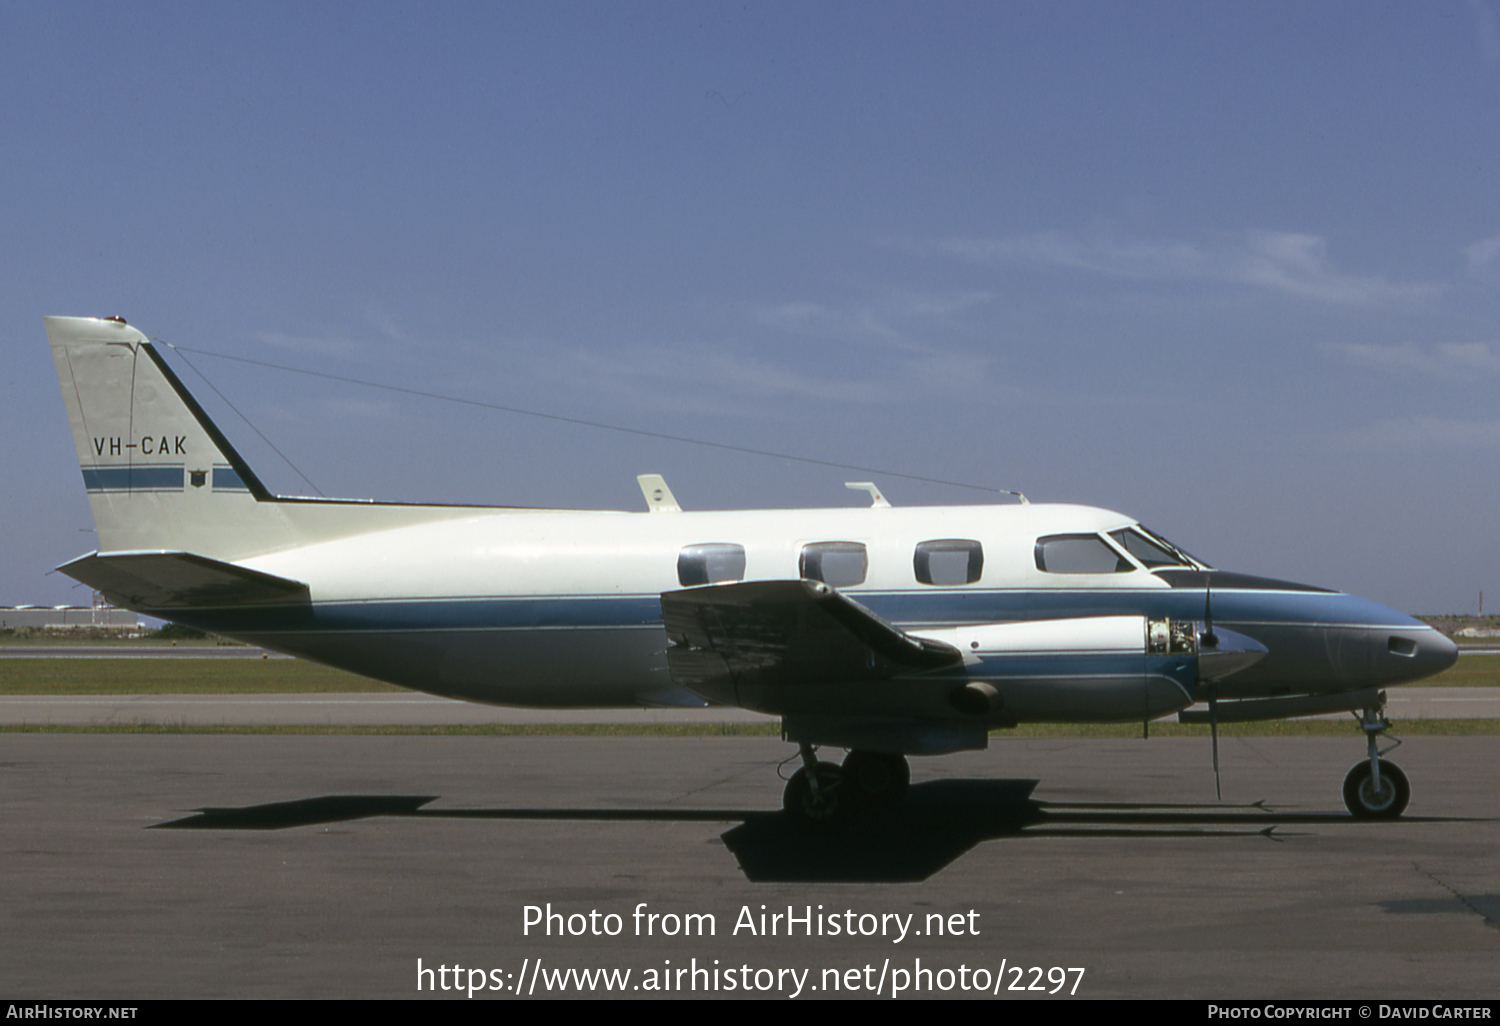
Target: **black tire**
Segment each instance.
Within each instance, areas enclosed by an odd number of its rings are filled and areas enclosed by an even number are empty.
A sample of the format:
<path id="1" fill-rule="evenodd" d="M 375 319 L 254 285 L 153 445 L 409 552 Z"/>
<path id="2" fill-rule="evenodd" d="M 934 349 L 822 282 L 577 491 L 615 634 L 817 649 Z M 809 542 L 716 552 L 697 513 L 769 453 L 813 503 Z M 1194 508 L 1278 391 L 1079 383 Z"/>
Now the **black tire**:
<path id="1" fill-rule="evenodd" d="M 799 827 L 812 830 L 835 829 L 850 821 L 856 809 L 855 795 L 844 788 L 844 773 L 839 765 L 828 762 L 817 762 L 816 769 L 819 787 L 815 797 L 806 767 L 797 771 L 788 781 L 784 794 L 784 810 Z"/>
<path id="2" fill-rule="evenodd" d="M 846 757 L 842 765 L 845 782 L 858 794 L 859 801 L 877 807 L 890 807 L 896 805 L 904 796 L 910 784 L 910 766 L 905 756 L 856 750 Z"/>
<path id="3" fill-rule="evenodd" d="M 1410 785 L 1404 773 L 1393 763 L 1380 761 L 1380 787 L 1378 791 L 1373 784 L 1370 760 L 1362 760 L 1351 769 L 1343 784 L 1343 796 L 1347 808 L 1356 818 L 1397 819 L 1405 810 L 1410 798 Z"/>

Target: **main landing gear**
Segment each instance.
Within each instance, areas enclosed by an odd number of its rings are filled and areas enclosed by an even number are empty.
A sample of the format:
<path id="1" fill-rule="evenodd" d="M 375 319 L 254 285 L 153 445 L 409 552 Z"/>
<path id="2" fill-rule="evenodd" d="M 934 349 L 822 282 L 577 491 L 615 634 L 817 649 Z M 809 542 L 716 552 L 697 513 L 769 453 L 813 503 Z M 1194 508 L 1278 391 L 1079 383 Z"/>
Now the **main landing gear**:
<path id="1" fill-rule="evenodd" d="M 906 792 L 910 781 L 910 768 L 905 756 L 859 750 L 851 751 L 841 765 L 815 759 L 813 745 L 804 743 L 799 747 L 803 766 L 789 780 L 784 793 L 784 810 L 801 826 L 814 829 L 832 829 L 849 822 L 861 807 L 889 807 L 895 805 Z"/>
<path id="2" fill-rule="evenodd" d="M 1360 725 L 1367 735 L 1368 756 L 1351 769 L 1344 781 L 1343 795 L 1346 806 L 1354 817 L 1393 819 L 1401 815 L 1410 800 L 1410 786 L 1406 776 L 1394 763 L 1382 761 L 1381 757 L 1401 744 L 1400 739 L 1391 739 L 1394 743 L 1383 750 L 1379 750 L 1377 738 L 1391 726 L 1384 714 L 1383 692 L 1375 705 L 1365 709 L 1360 718 Z"/>

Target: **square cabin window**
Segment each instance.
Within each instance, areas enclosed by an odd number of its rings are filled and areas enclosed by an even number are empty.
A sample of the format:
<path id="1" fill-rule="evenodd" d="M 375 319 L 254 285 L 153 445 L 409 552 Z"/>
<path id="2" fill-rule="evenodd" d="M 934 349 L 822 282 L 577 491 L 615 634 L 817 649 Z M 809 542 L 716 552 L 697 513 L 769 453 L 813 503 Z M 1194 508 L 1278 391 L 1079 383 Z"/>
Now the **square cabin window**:
<path id="1" fill-rule="evenodd" d="M 744 547 L 738 544 L 726 543 L 703 543 L 684 547 L 680 552 L 678 560 L 678 576 L 680 584 L 685 587 L 701 585 L 738 582 L 744 579 L 746 560 Z"/>
<path id="2" fill-rule="evenodd" d="M 813 543 L 803 546 L 799 559 L 799 573 L 802 578 L 822 581 L 834 587 L 850 587 L 862 584 L 866 578 L 868 563 L 866 548 L 862 543 L 841 541 Z"/>
<path id="3" fill-rule="evenodd" d="M 976 540 L 962 539 L 943 539 L 921 542 L 916 547 L 914 557 L 915 578 L 921 583 L 939 586 L 949 586 L 970 584 L 978 581 L 982 575 L 983 563 L 982 544 Z"/>

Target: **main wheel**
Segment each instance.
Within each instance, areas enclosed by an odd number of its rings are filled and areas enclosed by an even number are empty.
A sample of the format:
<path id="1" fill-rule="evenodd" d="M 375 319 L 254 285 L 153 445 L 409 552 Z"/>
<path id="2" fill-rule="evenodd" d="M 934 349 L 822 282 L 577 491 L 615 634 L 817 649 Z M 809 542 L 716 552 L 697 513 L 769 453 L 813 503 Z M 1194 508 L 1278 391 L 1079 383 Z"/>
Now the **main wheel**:
<path id="1" fill-rule="evenodd" d="M 842 766 L 845 782 L 857 792 L 860 800 L 882 808 L 896 805 L 905 794 L 910 782 L 910 766 L 905 756 L 859 750 L 854 750 L 845 758 Z"/>
<path id="2" fill-rule="evenodd" d="M 1362 760 L 1351 769 L 1343 784 L 1343 796 L 1347 808 L 1355 817 L 1394 819 L 1402 814 L 1410 800 L 1410 785 L 1404 773 L 1393 763 L 1380 761 L 1380 787 L 1375 786 L 1369 760 Z"/>
<path id="3" fill-rule="evenodd" d="M 828 762 L 819 762 L 814 765 L 819 786 L 815 794 L 806 768 L 800 769 L 790 778 L 784 792 L 784 810 L 800 826 L 812 829 L 832 829 L 848 821 L 855 812 L 854 794 L 844 791 L 845 775 L 839 765 Z"/>

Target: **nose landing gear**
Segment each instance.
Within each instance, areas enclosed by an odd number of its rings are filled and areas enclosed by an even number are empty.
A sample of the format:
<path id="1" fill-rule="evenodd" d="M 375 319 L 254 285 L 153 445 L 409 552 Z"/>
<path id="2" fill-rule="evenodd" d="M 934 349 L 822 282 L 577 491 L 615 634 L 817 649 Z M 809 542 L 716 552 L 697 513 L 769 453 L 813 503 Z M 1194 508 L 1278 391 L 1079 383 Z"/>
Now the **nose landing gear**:
<path id="1" fill-rule="evenodd" d="M 1391 725 L 1384 715 L 1384 692 L 1377 697 L 1377 703 L 1364 709 L 1359 722 L 1367 737 L 1368 756 L 1350 770 L 1344 781 L 1343 796 L 1347 809 L 1357 818 L 1395 819 L 1403 813 L 1410 799 L 1410 785 L 1404 772 L 1393 763 L 1382 761 L 1381 757 L 1400 745 L 1400 739 L 1390 739 L 1394 742 L 1383 750 L 1378 748 L 1378 739 Z"/>

